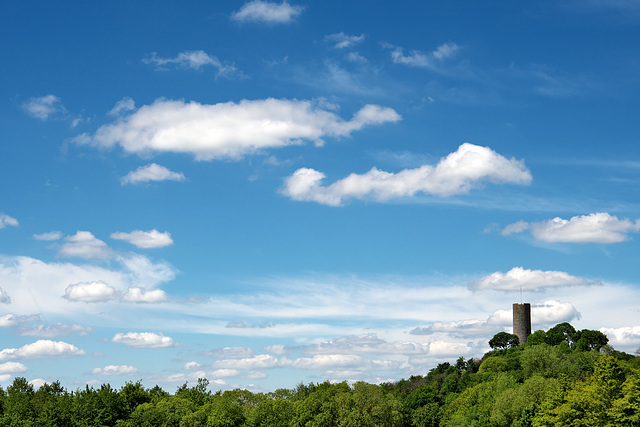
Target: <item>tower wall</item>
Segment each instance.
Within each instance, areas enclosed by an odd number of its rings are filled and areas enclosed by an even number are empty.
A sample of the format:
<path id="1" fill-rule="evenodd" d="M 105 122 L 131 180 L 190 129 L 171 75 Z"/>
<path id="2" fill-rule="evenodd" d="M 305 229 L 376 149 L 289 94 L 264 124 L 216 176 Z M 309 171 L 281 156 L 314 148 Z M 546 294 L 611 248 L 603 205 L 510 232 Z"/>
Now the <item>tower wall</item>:
<path id="1" fill-rule="evenodd" d="M 520 344 L 526 343 L 528 337 L 531 333 L 531 309 L 529 303 L 520 304 L 514 303 L 513 306 L 513 334 L 517 335 L 519 339 Z"/>

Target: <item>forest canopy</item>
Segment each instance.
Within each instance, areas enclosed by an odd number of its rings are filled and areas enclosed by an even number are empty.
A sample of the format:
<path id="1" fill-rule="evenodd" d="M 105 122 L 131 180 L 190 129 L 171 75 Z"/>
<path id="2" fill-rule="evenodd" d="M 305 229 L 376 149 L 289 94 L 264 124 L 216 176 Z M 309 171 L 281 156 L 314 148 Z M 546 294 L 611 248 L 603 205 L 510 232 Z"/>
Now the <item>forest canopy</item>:
<path id="1" fill-rule="evenodd" d="M 300 384 L 291 389 L 280 389 L 267 393 L 253 393 L 244 389 L 210 392 L 208 379 L 199 379 L 196 385 L 183 384 L 172 395 L 159 387 L 145 388 L 140 381 L 127 383 L 118 390 L 108 384 L 69 391 L 56 382 L 44 384 L 36 390 L 24 377 L 17 377 L 5 390 L 0 387 L 0 426 L 177 426 L 264 427 L 377 426 L 517 426 L 600 426 L 617 425 L 640 426 L 640 358 L 612 349 L 605 335 L 598 331 L 585 330 L 577 331 L 569 323 L 562 323 L 546 331 L 535 331 L 522 346 L 514 335 L 501 332 L 490 340 L 492 350 L 479 359 L 459 359 L 453 364 L 444 361 L 425 374 L 382 384 L 331 382 Z"/>

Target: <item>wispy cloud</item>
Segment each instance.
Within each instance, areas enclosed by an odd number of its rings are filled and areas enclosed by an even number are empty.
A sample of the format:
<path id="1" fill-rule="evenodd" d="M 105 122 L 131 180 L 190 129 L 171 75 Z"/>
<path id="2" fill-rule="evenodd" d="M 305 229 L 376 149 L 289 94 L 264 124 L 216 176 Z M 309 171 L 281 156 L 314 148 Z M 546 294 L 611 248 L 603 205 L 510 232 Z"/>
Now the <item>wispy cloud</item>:
<path id="1" fill-rule="evenodd" d="M 355 46 L 364 40 L 365 36 L 363 35 L 355 36 L 357 35 L 348 35 L 342 32 L 328 35 L 324 37 L 325 42 L 332 43 L 334 49 L 343 49 Z"/>
<path id="2" fill-rule="evenodd" d="M 314 103 L 307 101 L 276 99 L 230 102 L 211 105 L 205 105 L 195 102 L 173 101 L 161 99 L 148 106 L 144 106 L 135 112 L 113 124 L 103 126 L 91 137 L 84 134 L 75 139 L 76 143 L 93 145 L 108 148 L 118 144 L 127 152 L 142 155 L 164 152 L 187 153 L 194 155 L 196 160 L 239 159 L 246 155 L 262 150 L 300 144 L 305 140 L 313 141 L 316 145 L 323 145 L 322 137 L 345 137 L 366 126 L 399 121 L 400 117 L 393 109 L 374 105 L 367 105 L 357 112 L 350 121 L 344 121 L 335 114 Z"/>
<path id="3" fill-rule="evenodd" d="M 311 201 L 332 206 L 342 205 L 346 200 L 370 198 L 382 202 L 395 198 L 412 197 L 417 193 L 421 193 L 444 197 L 467 192 L 484 181 L 496 183 L 509 183 L 523 185 L 529 184 L 533 178 L 522 160 L 508 159 L 488 148 L 466 143 L 459 147 L 457 151 L 440 160 L 436 166 L 424 165 L 415 169 L 406 169 L 397 173 L 384 172 L 375 168 L 363 175 L 353 174 L 328 186 L 321 185 L 325 175 L 318 171 L 308 168 L 300 168 L 287 178 L 281 192 L 292 199 L 300 201 Z"/>
<path id="4" fill-rule="evenodd" d="M 120 232 L 112 233 L 110 237 L 113 239 L 123 240 L 139 248 L 160 248 L 172 245 L 173 241 L 169 232 L 160 232 L 154 229 L 149 231 L 135 230 L 129 233 Z"/>
<path id="5" fill-rule="evenodd" d="M 412 50 L 408 55 L 405 55 L 403 49 L 389 44 L 383 44 L 383 47 L 391 49 L 391 58 L 394 63 L 404 65 L 431 69 L 435 69 L 440 66 L 443 61 L 454 57 L 461 48 L 456 43 L 444 43 L 431 52 L 427 53 L 416 50 Z"/>
<path id="6" fill-rule="evenodd" d="M 17 227 L 19 224 L 18 220 L 8 215 L 4 214 L 0 214 L 0 229 L 4 228 L 7 226 L 12 226 Z"/>
<path id="7" fill-rule="evenodd" d="M 596 243 L 609 244 L 622 242 L 630 239 L 629 234 L 640 232 L 640 220 L 621 219 L 606 212 L 600 212 L 579 216 L 575 216 L 568 220 L 557 217 L 549 220 L 538 222 L 527 222 L 521 221 L 506 226 L 501 233 L 507 235 L 530 231 L 535 240 L 554 243 L 560 242 L 569 243 Z"/>
<path id="8" fill-rule="evenodd" d="M 240 9 L 230 17 L 237 22 L 262 22 L 272 24 L 281 24 L 288 23 L 294 20 L 297 16 L 301 14 L 304 9 L 302 6 L 293 6 L 285 1 L 281 3 L 276 3 L 256 0 L 244 4 Z"/>
<path id="9" fill-rule="evenodd" d="M 579 277 L 573 276 L 561 271 L 546 271 L 525 269 L 521 267 L 515 267 L 506 273 L 496 272 L 470 283 L 469 287 L 473 290 L 485 290 L 490 289 L 508 291 L 517 291 L 521 290 L 530 291 L 537 291 L 549 288 L 572 286 L 584 286 L 596 284 L 603 284 L 599 281 L 592 281 Z"/>
<path id="10" fill-rule="evenodd" d="M 62 104 L 60 98 L 54 95 L 50 94 L 42 97 L 34 97 L 23 103 L 22 106 L 26 113 L 34 117 L 42 120 L 46 120 L 50 117 L 57 114 L 65 114 L 66 110 Z"/>
<path id="11" fill-rule="evenodd" d="M 175 58 L 165 58 L 159 57 L 157 53 L 153 52 L 143 59 L 143 62 L 147 64 L 153 64 L 161 68 L 167 65 L 174 65 L 183 68 L 189 68 L 198 70 L 204 67 L 211 66 L 217 70 L 217 76 L 230 78 L 233 77 L 241 77 L 242 74 L 233 64 L 221 62 L 216 56 L 212 56 L 201 50 L 195 51 L 187 51 L 179 53 Z M 125 106 L 129 109 L 133 109 L 130 98 L 126 98 L 126 102 Z"/>
<path id="12" fill-rule="evenodd" d="M 131 184 L 137 184 L 149 182 L 175 181 L 182 182 L 186 179 L 183 173 L 179 172 L 175 172 L 165 167 L 155 163 L 151 163 L 140 167 L 124 176 L 120 180 L 122 185 Z"/>

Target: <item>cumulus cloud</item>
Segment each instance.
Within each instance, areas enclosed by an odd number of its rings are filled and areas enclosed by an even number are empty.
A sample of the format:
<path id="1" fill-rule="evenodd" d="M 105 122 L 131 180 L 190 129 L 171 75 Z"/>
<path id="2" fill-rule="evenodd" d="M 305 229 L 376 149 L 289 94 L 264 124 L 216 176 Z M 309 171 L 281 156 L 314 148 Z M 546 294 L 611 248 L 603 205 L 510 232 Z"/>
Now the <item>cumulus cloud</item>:
<path id="1" fill-rule="evenodd" d="M 136 230 L 129 233 L 120 232 L 112 233 L 110 238 L 120 240 L 124 240 L 139 248 L 162 248 L 173 244 L 173 241 L 169 232 L 160 232 L 155 229 L 148 231 Z"/>
<path id="2" fill-rule="evenodd" d="M 236 12 L 230 17 L 237 22 L 263 22 L 273 24 L 287 23 L 292 21 L 303 12 L 303 7 L 299 6 L 292 6 L 284 0 L 281 4 L 258 0 L 254 0 L 245 4 Z"/>
<path id="3" fill-rule="evenodd" d="M 398 121 L 401 117 L 392 109 L 374 105 L 367 105 L 357 112 L 350 121 L 344 121 L 335 114 L 309 101 L 275 99 L 271 98 L 264 100 L 244 100 L 238 103 L 231 102 L 208 105 L 198 103 L 160 99 L 111 124 L 100 127 L 93 136 L 81 135 L 74 140 L 80 144 L 90 144 L 109 149 L 118 143 L 126 152 L 141 155 L 164 152 L 185 153 L 192 154 L 196 160 L 238 159 L 261 150 L 299 144 L 305 140 L 312 141 L 319 145 L 323 143 L 322 138 L 327 136 L 338 137 L 345 136 L 366 126 Z"/>
<path id="4" fill-rule="evenodd" d="M 201 364 L 197 362 L 193 361 L 185 363 L 183 368 L 186 370 L 195 370 L 200 368 L 201 366 Z"/>
<path id="5" fill-rule="evenodd" d="M 525 269 L 521 267 L 515 267 L 506 273 L 498 272 L 493 273 L 469 284 L 469 288 L 473 290 L 485 290 L 489 289 L 507 291 L 517 291 L 521 290 L 531 291 L 542 290 L 546 288 L 552 288 L 570 286 L 584 286 L 596 284 L 600 284 L 600 282 L 595 282 L 560 271 L 546 271 Z"/>
<path id="6" fill-rule="evenodd" d="M 46 120 L 51 116 L 58 113 L 63 113 L 66 111 L 58 97 L 51 94 L 41 97 L 34 97 L 23 103 L 22 106 L 26 113 L 34 117 L 42 120 Z"/>
<path id="7" fill-rule="evenodd" d="M 170 64 L 185 68 L 190 68 L 198 70 L 206 66 L 211 66 L 217 69 L 217 76 L 223 76 L 230 77 L 235 74 L 239 74 L 237 70 L 233 65 L 222 63 L 217 57 L 212 56 L 201 50 L 195 51 L 187 51 L 179 53 L 175 58 L 159 58 L 156 52 L 151 53 L 148 57 L 144 58 L 142 62 L 149 64 L 154 64 L 160 67 Z"/>
<path id="8" fill-rule="evenodd" d="M 227 377 L 235 377 L 240 375 L 240 371 L 236 369 L 217 369 L 217 370 L 210 372 L 210 375 L 214 377 L 220 378 Z"/>
<path id="9" fill-rule="evenodd" d="M 146 291 L 140 288 L 129 288 L 128 292 L 122 297 L 122 301 L 126 302 L 137 303 L 156 303 L 163 302 L 168 300 L 167 294 L 163 291 L 158 289 L 154 290 Z"/>
<path id="10" fill-rule="evenodd" d="M 115 300 L 119 297 L 117 290 L 105 283 L 100 281 L 95 281 L 93 282 L 82 282 L 69 285 L 65 290 L 64 298 L 70 301 L 90 303 L 103 302 Z"/>
<path id="11" fill-rule="evenodd" d="M 57 342 L 49 340 L 39 340 L 31 344 L 28 344 L 17 349 L 13 348 L 4 349 L 0 351 L 0 360 L 29 359 L 55 357 L 70 357 L 74 356 L 85 355 L 85 351 L 80 349 L 73 345 L 62 341 Z"/>
<path id="12" fill-rule="evenodd" d="M 5 214 L 0 214 L 0 229 L 4 228 L 7 226 L 17 226 L 19 225 L 18 220 L 14 218 Z"/>
<path id="13" fill-rule="evenodd" d="M 628 326 L 630 327 L 608 328 L 599 328 L 600 332 L 604 333 L 609 339 L 611 345 L 615 346 L 619 345 L 624 346 L 640 346 L 640 326 Z"/>
<path id="14" fill-rule="evenodd" d="M 384 46 L 392 49 L 391 54 L 392 61 L 397 64 L 433 69 L 443 60 L 454 57 L 457 52 L 460 48 L 456 43 L 444 43 L 436 48 L 435 50 L 429 53 L 420 52 L 416 50 L 412 50 L 409 55 L 405 55 L 402 48 L 388 45 Z"/>
<path id="15" fill-rule="evenodd" d="M 95 258 L 110 258 L 115 254 L 104 241 L 96 238 L 91 232 L 85 231 L 78 231 L 75 235 L 69 236 L 65 238 L 66 243 L 61 246 L 58 251 L 59 255 L 69 257 L 76 257 L 88 259 Z"/>
<path id="16" fill-rule="evenodd" d="M 62 238 L 62 233 L 59 231 L 50 231 L 52 232 L 47 232 L 39 234 L 34 234 L 33 237 L 35 240 L 48 241 L 53 241 L 58 240 Z"/>
<path id="17" fill-rule="evenodd" d="M 0 374 L 14 373 L 18 373 L 25 372 L 29 369 L 26 366 L 21 363 L 17 362 L 7 362 L 0 364 Z"/>
<path id="18" fill-rule="evenodd" d="M 495 183 L 529 184 L 533 178 L 522 160 L 508 159 L 498 154 L 490 148 L 464 143 L 457 150 L 441 160 L 436 166 L 426 165 L 413 169 L 406 169 L 397 173 L 381 171 L 375 167 L 363 175 L 353 174 L 328 186 L 321 185 L 325 175 L 313 169 L 305 168 L 298 169 L 293 175 L 287 178 L 281 192 L 294 200 L 315 202 L 332 206 L 342 205 L 346 200 L 354 198 L 361 199 L 369 197 L 381 202 L 400 197 L 410 197 L 418 193 L 423 193 L 443 197 L 466 193 L 484 181 Z"/>
<path id="19" fill-rule="evenodd" d="M 365 36 L 363 35 L 355 36 L 357 35 L 348 35 L 342 32 L 328 35 L 324 38 L 325 42 L 329 42 L 334 44 L 333 47 L 337 49 L 342 49 L 354 46 L 364 40 Z"/>
<path id="20" fill-rule="evenodd" d="M 173 347 L 174 345 L 173 339 L 162 334 L 158 334 L 150 332 L 144 332 L 140 333 L 132 332 L 126 333 L 117 333 L 112 339 L 112 341 L 136 348 L 162 348 Z"/>
<path id="21" fill-rule="evenodd" d="M 135 103 L 133 99 L 129 97 L 125 97 L 116 103 L 113 109 L 108 112 L 108 115 L 113 116 L 117 116 L 124 112 L 130 111 L 135 109 Z"/>
<path id="22" fill-rule="evenodd" d="M 102 368 L 94 368 L 90 373 L 97 375 L 133 375 L 137 374 L 138 370 L 137 368 L 132 366 L 126 365 L 109 365 Z"/>
<path id="23" fill-rule="evenodd" d="M 539 241 L 550 242 L 583 243 L 602 243 L 606 244 L 622 242 L 629 239 L 628 234 L 640 231 L 640 220 L 620 219 L 605 212 L 579 216 L 575 216 L 568 220 L 557 217 L 550 220 L 530 223 L 521 221 L 507 226 L 502 231 L 503 235 L 523 232 L 529 229 L 535 239 Z"/>
<path id="24" fill-rule="evenodd" d="M 186 179 L 183 173 L 179 172 L 175 172 L 165 167 L 155 163 L 151 163 L 140 167 L 124 176 L 120 180 L 122 185 L 131 184 L 136 184 L 154 181 L 176 181 L 180 182 Z"/>
<path id="25" fill-rule="evenodd" d="M 571 321 L 575 319 L 580 319 L 581 315 L 578 311 L 572 304 L 567 302 L 563 303 L 555 300 L 547 300 L 540 304 L 535 304 L 531 306 L 531 312 L 532 322 L 538 330 L 541 326 L 553 326 L 559 323 Z"/>

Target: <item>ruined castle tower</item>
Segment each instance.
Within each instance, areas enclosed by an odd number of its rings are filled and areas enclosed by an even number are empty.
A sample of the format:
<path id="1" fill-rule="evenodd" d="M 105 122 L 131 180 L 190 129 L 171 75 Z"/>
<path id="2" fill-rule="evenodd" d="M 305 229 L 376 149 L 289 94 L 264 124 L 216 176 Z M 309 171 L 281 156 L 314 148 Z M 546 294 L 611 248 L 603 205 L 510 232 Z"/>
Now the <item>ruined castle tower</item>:
<path id="1" fill-rule="evenodd" d="M 526 343 L 528 337 L 531 333 L 531 311 L 530 304 L 526 303 L 522 304 L 514 303 L 513 306 L 513 334 L 517 335 L 519 339 L 520 344 Z"/>

